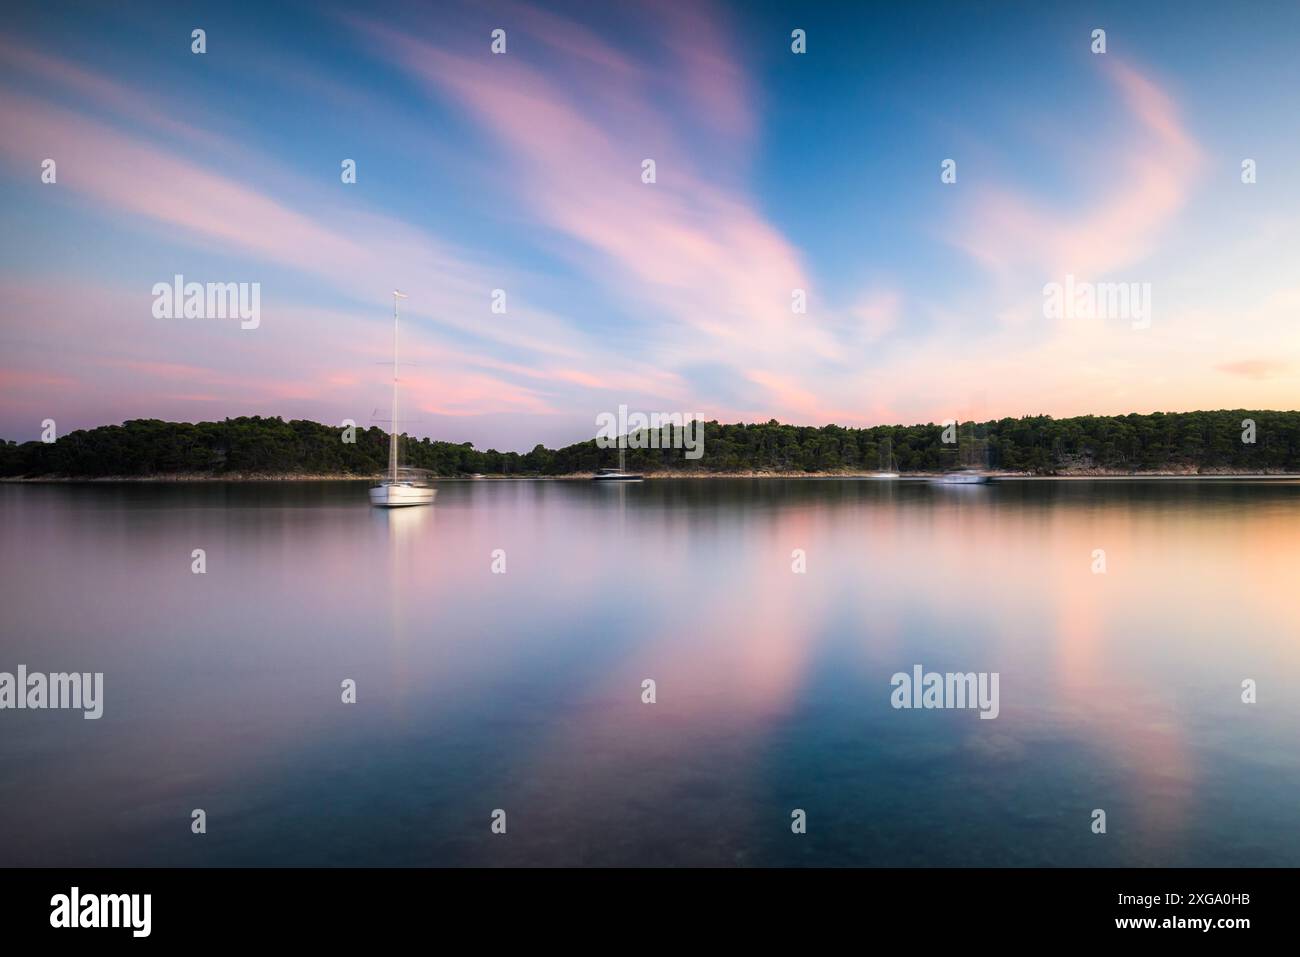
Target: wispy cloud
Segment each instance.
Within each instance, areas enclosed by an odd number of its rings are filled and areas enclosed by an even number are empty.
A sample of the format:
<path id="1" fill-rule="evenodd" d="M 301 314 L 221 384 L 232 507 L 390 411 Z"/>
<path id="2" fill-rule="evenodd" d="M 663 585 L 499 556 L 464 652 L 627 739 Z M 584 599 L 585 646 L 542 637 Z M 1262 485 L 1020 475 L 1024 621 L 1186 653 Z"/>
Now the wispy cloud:
<path id="1" fill-rule="evenodd" d="M 1246 359 L 1226 363 L 1222 363 L 1216 366 L 1219 371 L 1253 380 L 1265 380 L 1287 375 L 1292 373 L 1292 367 L 1289 362 L 1265 359 Z"/>
<path id="2" fill-rule="evenodd" d="M 1299 358 L 1293 302 L 1259 291 L 1293 271 L 1294 209 L 1266 191 L 1270 229 L 1250 232 L 1249 206 L 1235 193 L 1237 265 L 1199 201 L 1218 161 L 1185 80 L 1112 55 L 1087 59 L 1081 103 L 1104 121 L 992 145 L 990 131 L 1022 116 L 1014 96 L 977 115 L 934 115 L 910 128 L 921 154 L 943 149 L 925 131 L 937 127 L 984 159 L 951 188 L 919 173 L 896 180 L 907 219 L 824 228 L 816 210 L 791 211 L 785 177 L 826 169 L 833 195 L 856 201 L 883 185 L 842 174 L 856 162 L 835 112 L 798 151 L 780 148 L 791 114 L 817 121 L 828 107 L 774 76 L 773 53 L 730 19 L 740 14 L 706 3 L 551 9 L 509 1 L 429 12 L 326 14 L 291 59 L 257 55 L 255 35 L 242 49 L 251 66 L 241 96 L 213 96 L 206 70 L 72 55 L 14 34 L 0 39 L 0 154 L 14 195 L 46 232 L 70 238 L 57 262 L 0 266 L 4 335 L 0 372 L 5 407 L 25 424 L 54 407 L 89 424 L 110 415 L 281 413 L 362 419 L 383 402 L 389 291 L 405 289 L 403 348 L 413 428 L 497 442 L 510 422 L 509 445 L 530 446 L 539 427 L 573 441 L 592 431 L 595 413 L 623 403 L 737 419 L 780 418 L 803 423 L 935 420 L 962 413 L 981 394 L 988 414 L 1103 412 L 1213 405 L 1286 404 Z M 190 279 L 262 281 L 264 321 L 256 333 L 152 319 L 147 288 L 176 271 Z M 1158 312 L 1149 331 L 1042 316 L 1041 287 L 1070 273 L 1081 279 L 1152 280 Z M 832 94 L 849 83 L 816 54 L 797 62 Z M 361 186 L 339 184 L 337 161 L 361 156 Z M 35 174 L 43 157 L 58 156 L 58 187 L 41 187 Z M 509 54 L 492 56 L 485 24 L 508 28 Z M 490 312 L 494 288 L 509 292 L 509 314 Z M 645 158 L 656 161 L 657 183 L 640 180 Z M 807 291 L 807 312 L 791 310 L 794 289 Z M 898 242 L 899 256 L 862 254 Z M 862 124 L 898 121 L 877 109 Z"/>
<path id="3" fill-rule="evenodd" d="M 416 406 L 431 414 L 485 414 L 522 409 L 534 414 L 557 414 L 536 381 L 554 367 L 555 381 L 595 388 L 596 370 L 621 371 L 639 387 L 660 387 L 673 381 L 646 364 L 619 356 L 578 329 L 574 322 L 533 306 L 521 322 L 491 315 L 488 298 L 493 287 L 526 285 L 528 271 L 463 252 L 429 232 L 307 184 L 273 194 L 254 184 L 260 179 L 290 184 L 296 177 L 246 149 L 242 167 L 215 167 L 185 154 L 186 147 L 209 149 L 224 157 L 241 155 L 240 145 L 174 120 L 167 104 L 55 57 L 6 40 L 0 50 L 8 68 L 70 90 L 97 108 L 94 115 L 10 88 L 0 102 L 0 122 L 9 133 L 0 144 L 0 156 L 14 170 L 38 169 L 42 156 L 59 157 L 59 192 L 135 224 L 141 232 L 198 250 L 241 257 L 249 281 L 263 280 L 270 269 L 283 267 L 353 303 L 375 303 L 370 320 L 381 320 L 389 289 L 399 284 L 411 294 L 409 346 L 426 367 L 409 381 Z M 377 354 L 381 340 L 367 338 L 364 311 L 315 310 L 316 322 L 299 323 L 294 367 L 336 365 L 348 356 Z M 112 289 L 110 296 L 141 321 L 128 327 L 149 350 L 147 286 L 132 307 Z M 276 298 L 272 289 L 267 308 L 273 319 L 264 334 L 274 336 L 275 316 L 289 322 L 311 308 Z M 142 380 L 165 386 L 167 362 L 138 367 Z M 43 314 L 57 295 L 46 289 L 29 288 Z M 206 380 L 250 392 L 238 378 L 213 373 Z M 177 271 L 195 258 L 177 249 L 173 257 Z M 474 366 L 495 367 L 500 375 L 476 371 Z M 273 396 L 276 388 L 253 389 L 254 394 Z M 313 358 L 328 343 L 335 354 Z"/>
<path id="4" fill-rule="evenodd" d="M 532 58 L 469 53 L 371 21 L 360 22 L 383 54 L 392 55 L 437 99 L 450 97 L 493 136 L 506 155 L 499 183 L 547 227 L 570 242 L 563 252 L 584 262 L 592 279 L 656 325 L 647 350 L 659 363 L 725 361 L 761 385 L 796 361 L 835 362 L 839 355 L 837 343 L 818 317 L 791 312 L 792 290 L 812 285 L 797 249 L 763 217 L 730 168 L 708 169 L 708 156 L 695 155 L 682 131 L 706 127 L 735 154 L 753 127 L 740 70 L 727 56 L 725 40 L 702 27 L 698 14 L 664 18 L 665 76 L 690 78 L 676 99 L 651 82 L 651 72 L 637 61 L 597 40 L 582 40 L 583 55 L 567 57 L 554 69 L 544 69 Z M 571 52 L 583 28 L 554 14 L 525 16 L 511 30 L 553 51 Z M 654 159 L 658 182 L 643 184 L 641 162 Z"/>
<path id="5" fill-rule="evenodd" d="M 1070 273 L 1090 280 L 1143 261 L 1185 205 L 1203 165 L 1202 151 L 1185 127 L 1172 97 L 1135 68 L 1108 54 L 1100 67 L 1115 89 L 1130 126 L 1104 143 L 1082 137 L 1063 151 L 1058 161 L 1068 165 L 1082 155 L 1105 167 L 1110 188 L 1069 207 L 1009 186 L 978 185 L 970 211 L 953 230 L 953 243 L 1001 278 L 1028 272 L 1041 283 Z"/>

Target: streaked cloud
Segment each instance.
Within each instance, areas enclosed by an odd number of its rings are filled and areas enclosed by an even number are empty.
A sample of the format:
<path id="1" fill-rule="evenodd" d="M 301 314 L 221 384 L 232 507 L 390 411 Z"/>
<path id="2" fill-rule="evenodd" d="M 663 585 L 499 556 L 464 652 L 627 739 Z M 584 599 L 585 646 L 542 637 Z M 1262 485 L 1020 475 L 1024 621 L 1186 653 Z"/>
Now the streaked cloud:
<path id="1" fill-rule="evenodd" d="M 590 435 L 595 413 L 621 404 L 750 420 L 775 418 L 807 424 L 940 420 L 951 415 L 1110 412 L 1225 406 L 1294 406 L 1295 294 L 1274 288 L 1294 272 L 1299 198 L 1275 185 L 1221 199 L 1237 163 L 1206 138 L 1205 91 L 1182 71 L 1109 54 L 1059 68 L 1085 86 L 1090 121 L 1064 115 L 1050 131 L 993 143 L 1021 107 L 1014 95 L 983 111 L 909 118 L 874 105 L 859 117 L 810 97 L 774 66 L 789 32 L 754 30 L 746 8 L 704 4 L 587 9 L 507 3 L 392 15 L 339 9 L 309 21 L 303 48 L 280 60 L 252 33 L 216 61 L 232 91 L 214 94 L 210 75 L 111 50 L 85 56 L 17 32 L 0 40 L 0 155 L 11 195 L 44 238 L 41 261 L 21 241 L 0 276 L 4 331 L 0 378 L 8 435 L 30 438 L 36 414 L 95 425 L 106 416 L 206 417 L 249 413 L 368 419 L 384 402 L 390 290 L 404 288 L 403 370 L 412 430 L 513 447 Z M 151 319 L 147 289 L 179 272 L 194 280 L 261 281 L 264 321 L 258 332 Z M 1042 318 L 1041 286 L 1064 276 L 1152 282 L 1158 315 L 1142 336 L 1122 324 Z M 917 144 L 900 162 L 938 164 L 931 128 L 981 156 L 952 188 L 907 169 L 888 182 L 856 175 L 849 127 L 886 131 L 893 123 Z M 896 191 L 906 195 L 907 222 L 865 220 L 846 229 L 799 226 L 783 200 L 807 171 L 823 171 L 846 200 Z M 798 68 L 827 92 L 856 83 L 811 54 Z M 817 119 L 807 142 L 780 143 L 792 112 Z M 510 54 L 490 55 L 484 23 L 509 26 Z M 59 157 L 58 188 L 40 186 L 34 172 L 45 155 Z M 362 186 L 338 184 L 339 159 L 360 156 Z M 494 288 L 510 295 L 506 316 L 488 310 Z M 657 161 L 657 183 L 640 182 L 644 158 Z M 792 290 L 807 291 L 808 312 L 791 311 Z M 122 51 L 156 42 L 132 33 Z M 1241 217 L 1224 233 L 1225 207 Z M 895 241 L 905 256 L 881 255 Z"/>
<path id="2" fill-rule="evenodd" d="M 1264 359 L 1245 359 L 1221 364 L 1215 366 L 1219 371 L 1253 380 L 1265 380 L 1294 373 L 1290 362 Z"/>

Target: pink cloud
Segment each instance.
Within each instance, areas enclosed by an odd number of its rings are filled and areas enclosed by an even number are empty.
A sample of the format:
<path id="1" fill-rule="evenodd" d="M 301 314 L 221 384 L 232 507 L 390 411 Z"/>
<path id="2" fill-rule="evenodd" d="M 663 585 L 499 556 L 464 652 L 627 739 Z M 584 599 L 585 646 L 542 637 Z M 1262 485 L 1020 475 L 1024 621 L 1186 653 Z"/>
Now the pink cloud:
<path id="1" fill-rule="evenodd" d="M 1270 379 L 1286 375 L 1291 371 L 1291 364 L 1284 361 L 1261 359 L 1247 359 L 1219 364 L 1214 368 L 1228 374 L 1254 380 L 1261 380 Z"/>
<path id="2" fill-rule="evenodd" d="M 487 409 L 552 411 L 533 388 L 516 380 L 545 378 L 556 361 L 570 365 L 555 381 L 587 386 L 571 368 L 580 361 L 602 370 L 605 387 L 620 380 L 648 390 L 674 386 L 675 379 L 644 360 L 609 352 L 563 318 L 529 307 L 522 321 L 486 321 L 489 290 L 499 285 L 525 286 L 528 278 L 512 268 L 469 260 L 425 231 L 329 196 L 324 189 L 305 184 L 271 196 L 240 178 L 237 165 L 215 171 L 176 152 L 179 145 L 203 146 L 205 155 L 249 154 L 213 134 L 174 123 L 151 94 L 131 90 L 66 61 L 3 41 L 0 51 L 8 66 L 72 91 L 102 107 L 97 118 L 11 89 L 0 100 L 0 122 L 9 134 L 0 143 L 0 158 L 19 170 L 35 171 L 45 155 L 58 158 L 60 197 L 71 191 L 112 213 L 133 216 L 140 227 L 195 246 L 217 248 L 249 259 L 247 280 L 262 280 L 260 265 L 287 266 L 353 298 L 375 301 L 369 322 L 381 321 L 389 289 L 399 284 L 411 294 L 406 315 L 431 323 L 407 322 L 407 347 L 433 365 L 451 392 L 439 407 L 464 409 L 471 396 L 481 396 Z M 324 390 L 305 379 L 314 352 L 386 354 L 385 337 L 357 336 L 359 317 L 296 308 L 265 296 L 259 343 L 289 348 L 284 332 L 294 329 L 295 368 L 304 368 L 304 382 L 277 385 L 278 374 L 255 388 L 248 378 L 239 381 L 244 396 L 307 398 Z M 54 324 L 66 328 L 60 351 L 66 364 L 68 343 L 117 352 L 123 328 L 138 337 L 149 319 L 147 291 L 111 290 L 111 300 L 122 303 L 109 322 L 89 326 L 75 318 L 85 310 L 57 313 L 49 307 L 53 291 L 37 284 L 23 291 L 32 308 L 50 317 L 36 335 L 54 337 Z M 215 328 L 163 326 L 154 321 L 139 348 L 157 347 L 160 361 L 183 341 L 212 340 Z M 207 352 L 206 360 L 247 365 L 250 356 L 264 357 L 248 340 L 235 339 Z M 458 368 L 439 353 L 447 327 L 462 333 Z M 472 381 L 457 380 L 467 366 L 490 367 L 494 362 L 507 375 Z M 134 121 L 165 142 L 112 127 L 104 117 L 112 114 Z M 465 335 L 518 357 L 514 363 L 492 359 L 491 348 L 463 349 Z M 170 378 L 163 365 L 141 370 L 135 389 Z M 284 171 L 259 165 L 258 177 L 287 182 L 293 179 Z M 92 311 L 100 314 L 107 299 L 92 300 Z M 234 388 L 239 376 L 224 376 L 225 385 Z"/>
<path id="3" fill-rule="evenodd" d="M 36 167 L 42 155 L 60 160 L 60 184 L 87 194 L 113 208 L 138 215 L 232 247 L 312 272 L 325 268 L 337 269 L 364 258 L 365 249 L 355 241 L 319 227 L 310 219 L 248 188 L 116 131 L 99 122 L 48 103 L 11 92 L 0 103 L 0 123 L 11 133 L 0 142 L 0 150 L 13 164 Z"/>
<path id="4" fill-rule="evenodd" d="M 795 416 L 801 421 L 825 424 L 858 421 L 860 410 L 840 408 L 827 404 L 819 393 L 813 391 L 791 377 L 761 370 L 753 370 L 746 376 L 749 380 L 767 389 L 776 407 L 786 411 L 785 416 Z M 751 413 L 747 418 L 752 419 L 761 417 Z"/>
<path id="5" fill-rule="evenodd" d="M 1105 69 L 1136 129 L 1098 161 L 1115 165 L 1112 179 L 1119 187 L 1075 210 L 1051 208 L 1018 191 L 1000 187 L 980 186 L 970 214 L 956 230 L 954 244 L 1002 277 L 1015 272 L 1032 274 L 1036 285 L 1071 273 L 1082 279 L 1093 279 L 1146 258 L 1184 205 L 1203 162 L 1201 150 L 1182 124 L 1177 106 L 1169 95 L 1135 69 L 1107 55 Z"/>
<path id="6" fill-rule="evenodd" d="M 254 338 L 214 327 L 151 323 L 144 290 L 84 288 L 69 274 L 53 290 L 31 283 L 18 302 L 5 293 L 8 322 L 32 311 L 46 317 L 24 340 L 0 383 L 26 409 L 47 408 L 75 394 L 98 414 L 95 395 L 111 391 L 136 414 L 159 414 L 151 402 L 224 395 L 240 411 L 354 416 L 386 395 L 381 371 L 367 364 L 387 356 L 387 293 L 396 284 L 410 292 L 402 349 L 420 368 L 408 377 L 411 409 L 439 416 L 585 414 L 627 400 L 665 409 L 698 409 L 689 386 L 716 368 L 743 393 L 731 409 L 703 408 L 717 417 L 853 423 L 941 418 L 988 384 L 1000 393 L 991 412 L 1081 412 L 1220 404 L 1288 404 L 1287 365 L 1259 343 L 1287 341 L 1281 303 L 1259 320 L 1257 342 L 1235 354 L 1272 356 L 1218 365 L 1224 376 L 1204 376 L 1223 350 L 1198 352 L 1189 336 L 1117 341 L 1111 329 L 1060 328 L 1040 337 L 1001 335 L 989 319 L 1013 310 L 972 297 L 941 306 L 888 280 L 841 305 L 826 301 L 798 250 L 751 197 L 744 178 L 762 111 L 716 17 L 698 4 L 625 12 L 645 28 L 637 46 L 663 61 L 632 57 L 597 32 L 560 14 L 509 4 L 512 56 L 491 57 L 484 38 L 463 46 L 436 23 L 423 41 L 417 29 L 358 24 L 434 98 L 453 102 L 484 129 L 506 162 L 490 164 L 458 142 L 443 149 L 518 199 L 519 218 L 545 237 L 630 319 L 614 341 L 564 315 L 526 306 L 514 294 L 536 277 L 455 247 L 433 232 L 368 210 L 355 196 L 277 167 L 243 143 L 171 118 L 201 115 L 67 61 L 0 39 L 0 58 L 51 94 L 5 88 L 0 99 L 0 157 L 34 182 L 41 157 L 59 156 L 59 192 L 175 243 L 236 254 L 254 271 L 280 265 L 374 309 L 328 308 L 265 300 L 266 320 Z M 1015 187 L 962 185 L 971 202 L 951 239 L 1003 284 L 1033 291 L 1065 271 L 1082 278 L 1139 264 L 1155 250 L 1185 207 L 1204 160 L 1171 96 L 1138 70 L 1105 58 L 1127 131 L 1121 140 L 1072 144 L 1070 155 L 1095 156 L 1108 184 L 1085 205 L 1068 208 Z M 944 327 L 942 340 L 893 339 L 914 316 Z M 511 317 L 490 317 L 486 293 L 497 285 L 511 288 Z M 791 313 L 794 288 L 809 290 L 809 314 Z M 658 160 L 658 183 L 640 183 L 640 162 Z M 981 324 L 972 337 L 947 335 L 973 317 Z M 46 101 L 64 92 L 80 99 L 77 110 Z M 1202 335 L 1218 328 L 1197 318 Z"/>
<path id="7" fill-rule="evenodd" d="M 901 307 L 902 303 L 900 294 L 892 290 L 874 292 L 861 300 L 850 309 L 850 314 L 855 321 L 860 332 L 867 341 L 872 342 L 887 335 L 896 328 L 901 318 Z"/>
<path id="8" fill-rule="evenodd" d="M 10 89 L 0 101 L 0 122 L 11 134 L 0 141 L 0 155 L 18 169 L 37 170 L 41 159 L 50 155 L 59 162 L 59 185 L 92 198 L 110 211 L 135 215 L 141 224 L 200 245 L 213 246 L 261 261 L 290 267 L 358 297 L 382 302 L 399 281 L 412 291 L 411 313 L 428 315 L 476 336 L 521 349 L 569 357 L 588 354 L 587 344 L 556 318 L 536 312 L 524 328 L 485 323 L 469 313 L 485 312 L 487 292 L 513 271 L 467 260 L 427 232 L 337 199 L 321 188 L 299 187 L 293 194 L 312 215 L 298 211 L 287 198 L 273 197 L 250 186 L 233 173 L 216 172 L 142 136 L 119 131 L 98 119 Z M 34 70 L 37 76 L 75 77 L 74 88 L 116 105 L 135 93 L 47 55 L 27 52 L 11 44 L 5 54 L 14 64 Z M 143 95 L 130 110 L 161 133 L 173 132 L 162 110 Z M 210 134 L 203 134 L 203 147 L 225 154 L 249 153 Z M 257 174 L 288 182 L 296 178 L 284 171 L 266 167 L 259 156 Z"/>
<path id="9" fill-rule="evenodd" d="M 109 111 L 172 137 L 178 137 L 206 149 L 221 148 L 224 144 L 221 137 L 174 118 L 178 111 L 173 103 L 169 109 L 151 97 L 147 97 L 104 76 L 87 70 L 74 63 L 21 45 L 9 38 L 0 36 L 0 61 L 9 67 L 40 79 L 43 84 L 62 88 Z"/>
<path id="10" fill-rule="evenodd" d="M 824 361 L 836 360 L 839 351 L 819 318 L 791 313 L 791 290 L 811 285 L 794 247 L 760 215 L 741 190 L 719 178 L 724 163 L 704 175 L 694 166 L 681 126 L 704 126 L 727 133 L 734 147 L 750 126 L 739 69 L 699 30 L 702 20 L 686 15 L 665 18 L 666 43 L 680 68 L 695 77 L 716 76 L 722 82 L 720 95 L 674 105 L 676 125 L 665 121 L 666 104 L 640 82 L 643 72 L 634 61 L 603 45 L 598 54 L 545 71 L 522 58 L 459 53 L 374 23 L 359 24 L 437 98 L 451 97 L 490 132 L 509 157 L 509 175 L 502 180 L 549 226 L 576 244 L 570 255 L 588 258 L 593 273 L 635 308 L 654 311 L 659 356 L 682 355 L 760 370 L 785 368 L 798 356 Z M 525 22 L 544 43 L 562 48 L 571 42 L 569 21 L 548 14 Z M 641 182 L 641 162 L 648 157 L 657 163 L 657 183 Z"/>
<path id="11" fill-rule="evenodd" d="M 69 376 L 56 375 L 43 372 L 14 368 L 0 368 L 0 394 L 5 394 L 7 402 L 12 401 L 16 402 L 18 392 L 36 389 L 65 389 L 77 386 L 77 380 Z"/>

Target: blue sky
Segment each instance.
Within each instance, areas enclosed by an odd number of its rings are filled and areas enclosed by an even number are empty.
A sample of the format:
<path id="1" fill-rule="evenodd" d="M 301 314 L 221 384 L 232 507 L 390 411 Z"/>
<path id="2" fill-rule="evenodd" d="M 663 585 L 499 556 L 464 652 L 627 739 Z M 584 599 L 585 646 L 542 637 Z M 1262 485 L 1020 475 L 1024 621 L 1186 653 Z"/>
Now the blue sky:
<path id="1" fill-rule="evenodd" d="M 545 4 L 470 2 L 402 5 L 236 4 L 24 5 L 7 22 L 0 49 L 3 231 L 0 436 L 30 440 L 48 416 L 64 431 L 140 417 L 198 420 L 245 414 L 382 422 L 393 287 L 409 291 L 404 338 L 408 431 L 505 449 L 572 442 L 594 435 L 596 414 L 618 408 L 812 424 L 1239 407 L 1295 408 L 1300 384 L 1300 218 L 1296 5 L 1132 4 Z M 150 289 L 178 273 L 195 282 L 260 282 L 262 322 L 253 330 L 222 319 L 156 319 Z M 1043 316 L 1043 287 L 1069 273 L 1082 281 L 1150 284 L 1151 322 Z M 792 29 L 807 30 L 807 54 L 790 52 Z M 490 52 L 490 31 L 506 29 L 506 54 Z M 1241 183 L 1242 159 L 1257 161 L 1258 183 Z M 506 290 L 507 314 L 490 312 L 492 289 Z M 57 160 L 57 183 L 41 183 L 42 159 Z M 1090 32 L 1106 29 L 1107 53 L 1090 52 Z M 340 182 L 342 159 L 357 161 L 357 183 Z M 957 182 L 940 182 L 940 162 L 956 159 Z M 207 31 L 207 53 L 191 53 L 193 28 Z M 794 288 L 807 290 L 807 313 L 791 312 Z M 642 159 L 655 159 L 657 182 L 641 182 Z"/>

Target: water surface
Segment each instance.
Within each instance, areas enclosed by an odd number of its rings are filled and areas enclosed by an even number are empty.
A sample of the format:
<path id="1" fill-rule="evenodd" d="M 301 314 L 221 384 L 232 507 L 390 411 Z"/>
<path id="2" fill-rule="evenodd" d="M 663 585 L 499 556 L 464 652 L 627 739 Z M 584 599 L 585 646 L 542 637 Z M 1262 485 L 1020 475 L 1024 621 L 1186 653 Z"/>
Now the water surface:
<path id="1" fill-rule="evenodd" d="M 980 488 L 942 488 L 924 482 L 770 480 L 659 480 L 613 487 L 583 482 L 443 481 L 434 508 L 383 512 L 368 507 L 362 483 L 0 485 L 0 671 L 103 671 L 106 701 L 100 721 L 61 711 L 0 711 L 0 865 L 320 864 L 475 865 L 1300 865 L 1300 483 L 1285 481 L 1013 481 Z M 919 664 L 928 670 L 1000 673 L 1000 715 L 890 707 L 890 676 Z M 207 811 L 208 834 L 190 833 L 191 809 Z M 794 808 L 807 812 L 808 834 L 790 833 Z M 1107 811 L 1107 834 L 1090 832 L 1093 808 Z M 1258 682 L 1258 704 L 1242 703 L 1241 682 Z M 340 682 L 356 681 L 358 703 L 342 704 Z M 491 834 L 491 813 L 506 810 L 507 834 Z M 205 549 L 207 574 L 191 573 L 193 549 Z M 657 703 L 641 703 L 645 678 L 656 681 Z M 791 571 L 795 549 L 805 553 L 806 573 Z"/>

